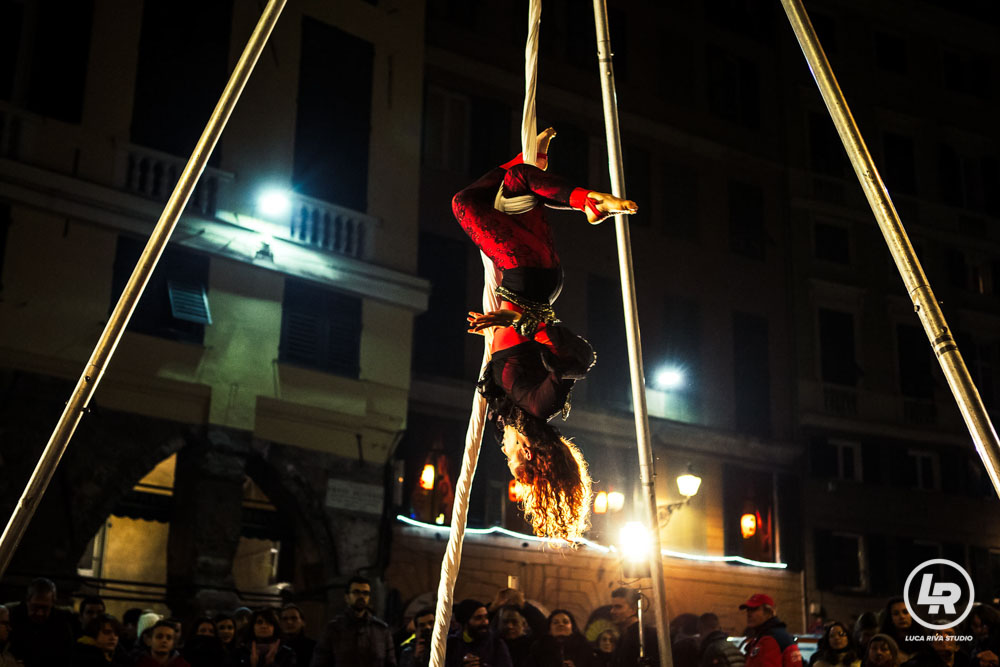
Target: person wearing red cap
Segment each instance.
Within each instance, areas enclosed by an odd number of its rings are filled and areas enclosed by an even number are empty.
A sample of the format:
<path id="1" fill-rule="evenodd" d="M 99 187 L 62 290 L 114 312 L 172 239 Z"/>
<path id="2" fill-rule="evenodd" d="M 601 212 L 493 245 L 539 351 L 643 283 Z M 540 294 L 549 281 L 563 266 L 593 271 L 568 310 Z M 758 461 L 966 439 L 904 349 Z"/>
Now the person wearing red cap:
<path id="1" fill-rule="evenodd" d="M 786 629 L 786 625 L 776 617 L 774 599 L 764 593 L 756 593 L 740 606 L 740 610 L 745 610 L 747 615 L 747 639 L 744 645 L 746 656 L 746 667 L 802 667 L 802 661 L 799 649 L 794 639 Z"/>

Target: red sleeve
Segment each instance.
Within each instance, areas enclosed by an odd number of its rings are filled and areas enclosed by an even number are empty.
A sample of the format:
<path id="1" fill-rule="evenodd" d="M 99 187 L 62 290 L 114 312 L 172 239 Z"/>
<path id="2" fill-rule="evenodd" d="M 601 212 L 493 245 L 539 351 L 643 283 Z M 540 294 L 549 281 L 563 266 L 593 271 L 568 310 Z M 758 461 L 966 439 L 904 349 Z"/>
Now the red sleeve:
<path id="1" fill-rule="evenodd" d="M 760 661 L 757 664 L 761 667 L 782 667 L 782 652 L 777 640 L 770 636 L 763 636 L 758 644 L 760 650 L 759 657 Z"/>
<path id="2" fill-rule="evenodd" d="M 523 155 L 524 154 L 520 153 L 508 162 L 501 165 L 501 168 L 508 170 L 512 167 L 519 164 L 523 164 Z M 547 157 L 547 153 L 537 153 L 537 157 Z"/>

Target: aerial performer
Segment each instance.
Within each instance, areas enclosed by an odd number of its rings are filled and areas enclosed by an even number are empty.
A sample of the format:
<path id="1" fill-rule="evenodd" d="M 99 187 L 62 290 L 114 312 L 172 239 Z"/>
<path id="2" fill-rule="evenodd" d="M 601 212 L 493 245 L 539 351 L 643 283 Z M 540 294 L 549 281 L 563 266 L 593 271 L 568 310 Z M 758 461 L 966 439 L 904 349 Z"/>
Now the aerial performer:
<path id="1" fill-rule="evenodd" d="M 596 360 L 591 344 L 559 323 L 552 306 L 563 287 L 563 273 L 543 207 L 582 210 L 590 224 L 597 224 L 612 215 L 636 213 L 637 203 L 570 184 L 564 179 L 546 172 L 548 145 L 556 133 L 551 127 L 538 135 L 538 151 L 535 164 L 524 164 L 521 155 L 481 177 L 453 197 L 453 213 L 469 237 L 503 275 L 496 292 L 501 301 L 501 309 L 487 313 L 469 312 L 469 332 L 481 334 L 493 328 L 490 361 L 478 385 L 514 479 L 521 484 L 523 512 L 537 535 L 570 540 L 581 536 L 587 528 L 591 496 L 591 479 L 581 451 L 548 422 L 556 415 L 568 416 L 570 392 L 574 383 L 584 377 Z"/>

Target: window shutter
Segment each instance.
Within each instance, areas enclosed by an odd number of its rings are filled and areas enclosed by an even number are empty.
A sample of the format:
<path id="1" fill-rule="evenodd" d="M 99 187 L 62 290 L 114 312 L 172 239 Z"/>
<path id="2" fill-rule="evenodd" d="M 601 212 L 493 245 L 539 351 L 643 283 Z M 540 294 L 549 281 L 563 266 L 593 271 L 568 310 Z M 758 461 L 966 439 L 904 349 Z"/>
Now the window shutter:
<path id="1" fill-rule="evenodd" d="M 185 283 L 169 280 L 167 284 L 172 316 L 177 319 L 202 324 L 212 325 L 212 323 L 207 295 L 202 284 Z"/>

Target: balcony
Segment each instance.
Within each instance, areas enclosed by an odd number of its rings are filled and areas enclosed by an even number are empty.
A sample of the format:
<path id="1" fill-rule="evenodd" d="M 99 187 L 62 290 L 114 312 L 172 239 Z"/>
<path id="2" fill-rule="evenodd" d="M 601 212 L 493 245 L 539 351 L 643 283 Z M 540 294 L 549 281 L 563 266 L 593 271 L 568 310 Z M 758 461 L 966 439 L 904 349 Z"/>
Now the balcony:
<path id="1" fill-rule="evenodd" d="M 146 198 L 165 203 L 171 194 L 187 161 L 183 158 L 136 145 L 127 144 L 117 152 L 115 159 L 115 187 Z M 220 189 L 233 182 L 234 174 L 207 166 L 187 204 L 186 211 L 209 218 L 216 217 Z"/>
<path id="2" fill-rule="evenodd" d="M 287 226 L 287 237 L 295 241 L 331 252 L 362 260 L 370 260 L 374 247 L 374 234 L 380 222 L 378 218 L 324 201 L 303 195 L 293 194 Z"/>

